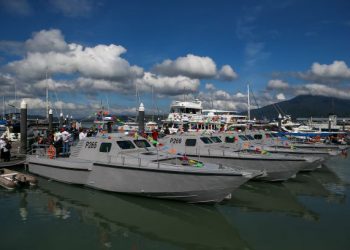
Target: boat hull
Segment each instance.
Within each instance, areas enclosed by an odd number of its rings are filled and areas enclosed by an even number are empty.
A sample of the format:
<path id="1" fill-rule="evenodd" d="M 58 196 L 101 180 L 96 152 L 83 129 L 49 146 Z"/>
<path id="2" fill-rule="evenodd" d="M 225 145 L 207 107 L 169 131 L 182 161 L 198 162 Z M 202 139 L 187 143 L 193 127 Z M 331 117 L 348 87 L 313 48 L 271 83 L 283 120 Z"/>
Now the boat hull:
<path id="1" fill-rule="evenodd" d="M 85 164 L 83 168 L 81 164 L 71 161 L 34 158 L 28 160 L 29 172 L 58 181 L 73 184 L 80 184 L 92 188 L 106 191 L 130 194 L 158 198 L 177 200 L 192 203 L 216 203 L 221 201 L 241 185 L 251 179 L 240 174 L 234 173 L 228 174 L 222 173 L 179 170 L 161 170 L 156 167 L 124 166 L 116 164 L 95 163 Z"/>
<path id="2" fill-rule="evenodd" d="M 205 173 L 158 170 L 155 168 L 147 168 L 131 167 L 103 164 L 95 164 L 88 179 L 87 186 L 108 191 L 126 193 L 140 195 L 149 197 L 170 199 L 183 201 L 191 203 L 214 203 L 222 201 L 228 195 L 249 179 L 241 175 L 211 174 Z"/>
<path id="3" fill-rule="evenodd" d="M 27 163 L 29 168 L 29 172 L 41 176 L 51 179 L 66 183 L 73 184 L 77 184 L 84 185 L 86 182 L 89 175 L 92 164 L 90 163 L 81 164 L 68 162 L 60 160 L 43 158 L 38 158 L 34 156 L 28 156 Z"/>

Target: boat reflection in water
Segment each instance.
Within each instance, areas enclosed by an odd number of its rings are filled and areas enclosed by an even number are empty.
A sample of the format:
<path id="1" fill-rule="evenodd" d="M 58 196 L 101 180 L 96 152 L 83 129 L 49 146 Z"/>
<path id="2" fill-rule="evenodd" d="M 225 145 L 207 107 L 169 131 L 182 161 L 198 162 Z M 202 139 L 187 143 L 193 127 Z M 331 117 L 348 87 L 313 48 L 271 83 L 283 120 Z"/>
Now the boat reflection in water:
<path id="1" fill-rule="evenodd" d="M 294 179 L 283 183 L 284 186 L 294 194 L 298 196 L 306 196 L 321 197 L 325 198 L 328 202 L 339 203 L 344 203 L 346 199 L 345 190 L 345 183 L 338 177 L 337 173 L 330 168 L 324 165 L 322 168 L 317 170 L 311 173 L 304 174 L 300 174 Z"/>
<path id="2" fill-rule="evenodd" d="M 76 220 L 72 217 L 77 214 L 81 217 L 82 221 L 87 224 L 97 226 L 100 233 L 100 242 L 104 247 L 113 249 L 113 239 L 118 238 L 118 247 L 122 244 L 123 239 L 126 246 L 132 241 L 138 242 L 135 249 L 151 249 L 155 247 L 162 249 L 161 244 L 169 244 L 183 248 L 190 249 L 213 249 L 249 249 L 246 244 L 240 237 L 236 230 L 227 222 L 225 218 L 215 207 L 184 204 L 178 202 L 157 200 L 109 193 L 68 185 L 40 178 L 39 181 L 39 187 L 44 196 L 47 196 L 47 209 L 58 218 L 74 221 Z M 61 243 L 63 248 L 65 243 Z"/>
<path id="3" fill-rule="evenodd" d="M 227 205 L 236 207 L 240 207 L 243 211 L 250 212 L 260 212 L 283 213 L 287 215 L 292 216 L 301 217 L 307 220 L 317 221 L 320 217 L 314 212 L 309 210 L 298 200 L 296 196 L 289 191 L 283 184 L 279 183 L 271 183 L 249 182 L 240 187 L 237 191 L 232 194 L 232 199 L 226 203 Z"/>

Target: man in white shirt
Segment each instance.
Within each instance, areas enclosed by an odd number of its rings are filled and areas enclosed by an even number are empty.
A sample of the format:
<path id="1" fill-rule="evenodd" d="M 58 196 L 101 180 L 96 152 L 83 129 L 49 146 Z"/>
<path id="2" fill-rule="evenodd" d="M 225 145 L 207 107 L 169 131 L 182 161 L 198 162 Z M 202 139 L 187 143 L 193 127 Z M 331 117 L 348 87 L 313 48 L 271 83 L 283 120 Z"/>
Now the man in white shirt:
<path id="1" fill-rule="evenodd" d="M 63 143 L 63 156 L 68 156 L 69 150 L 69 144 L 70 136 L 71 136 L 69 132 L 65 130 L 62 133 L 61 131 L 61 135 Z"/>
<path id="2" fill-rule="evenodd" d="M 85 130 L 81 130 L 81 132 L 79 134 L 79 140 L 82 140 L 86 138 L 87 134 Z"/>

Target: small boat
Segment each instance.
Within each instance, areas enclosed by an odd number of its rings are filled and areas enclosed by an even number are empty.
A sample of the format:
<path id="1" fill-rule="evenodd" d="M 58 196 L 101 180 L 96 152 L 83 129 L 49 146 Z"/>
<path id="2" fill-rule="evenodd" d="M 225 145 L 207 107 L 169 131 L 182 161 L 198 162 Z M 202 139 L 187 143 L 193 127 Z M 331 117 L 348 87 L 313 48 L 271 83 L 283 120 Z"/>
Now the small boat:
<path id="1" fill-rule="evenodd" d="M 35 186 L 37 183 L 37 179 L 34 177 L 30 175 L 11 170 L 4 168 L 0 170 L 0 185 L 5 188 L 11 190 L 17 188 L 15 187 L 30 186 Z"/>

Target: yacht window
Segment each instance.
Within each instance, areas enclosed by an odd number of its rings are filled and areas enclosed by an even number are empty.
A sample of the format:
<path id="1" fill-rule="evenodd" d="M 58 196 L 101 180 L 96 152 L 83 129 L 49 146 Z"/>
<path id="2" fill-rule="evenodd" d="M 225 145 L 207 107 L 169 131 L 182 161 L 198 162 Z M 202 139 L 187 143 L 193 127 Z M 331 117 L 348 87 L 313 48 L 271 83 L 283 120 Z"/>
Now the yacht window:
<path id="1" fill-rule="evenodd" d="M 196 146 L 196 139 L 186 139 L 185 144 L 187 146 Z"/>
<path id="2" fill-rule="evenodd" d="M 221 143 L 222 141 L 219 137 L 215 136 L 216 137 L 210 137 L 211 140 L 215 143 Z"/>
<path id="3" fill-rule="evenodd" d="M 133 141 L 138 148 L 144 148 L 151 147 L 151 145 L 145 140 L 135 140 Z"/>
<path id="4" fill-rule="evenodd" d="M 225 142 L 228 143 L 234 143 L 235 141 L 235 137 L 233 136 L 226 136 L 225 138 Z"/>
<path id="5" fill-rule="evenodd" d="M 261 140 L 262 139 L 262 135 L 260 134 L 255 134 L 254 137 L 256 140 Z"/>
<path id="6" fill-rule="evenodd" d="M 135 147 L 133 143 L 130 141 L 127 140 L 123 141 L 117 141 L 118 146 L 122 149 L 134 149 Z"/>
<path id="7" fill-rule="evenodd" d="M 250 135 L 246 135 L 246 137 L 250 140 L 256 140 Z"/>
<path id="8" fill-rule="evenodd" d="M 239 135 L 239 137 L 242 141 L 246 141 L 249 139 L 247 137 L 243 135 Z"/>
<path id="9" fill-rule="evenodd" d="M 206 144 L 212 144 L 213 142 L 207 137 L 200 137 L 200 138 L 202 141 L 203 142 Z"/>
<path id="10" fill-rule="evenodd" d="M 99 152 L 110 152 L 112 145 L 112 143 L 101 143 L 100 147 Z"/>

